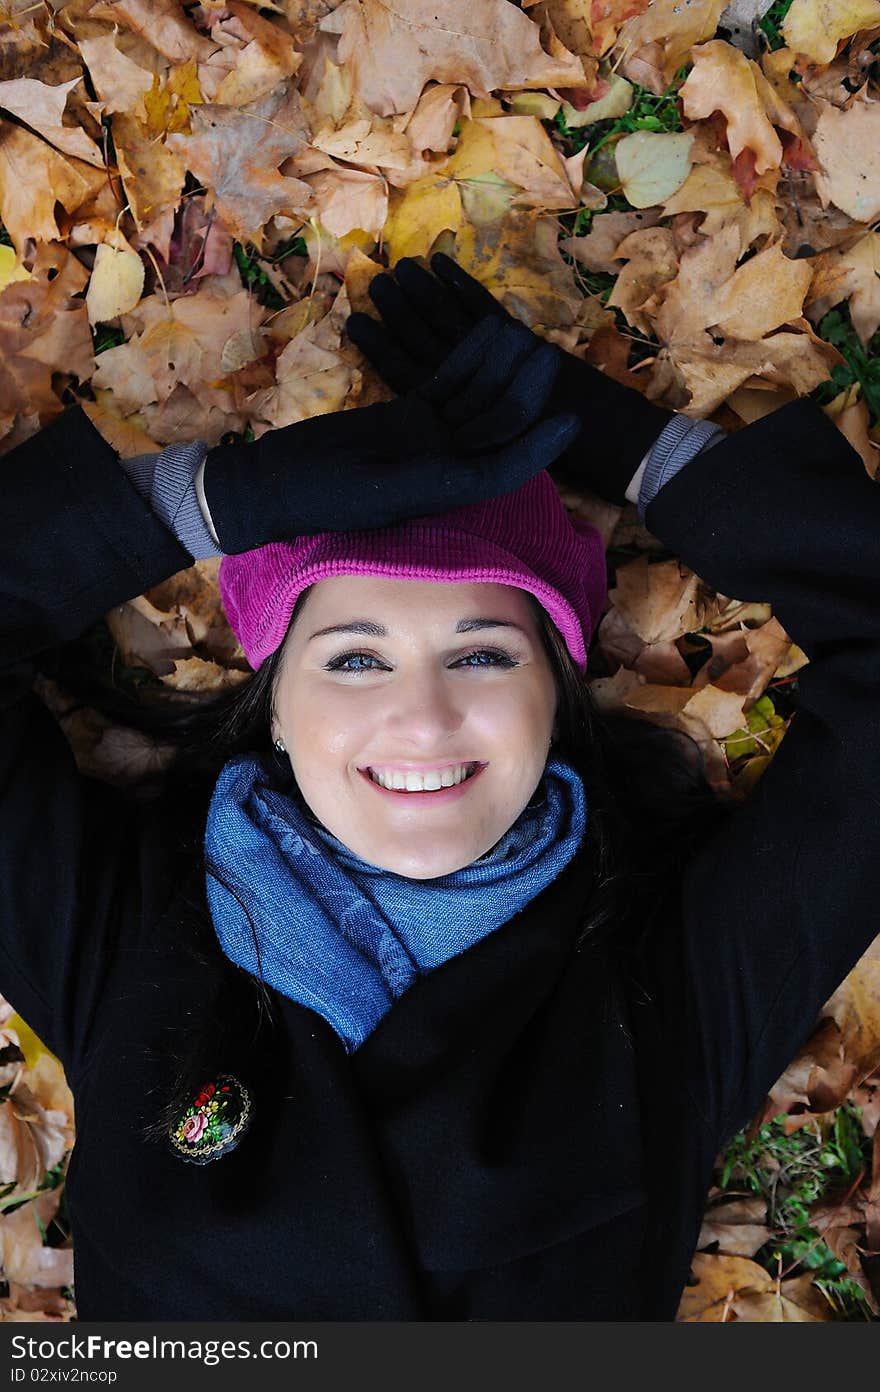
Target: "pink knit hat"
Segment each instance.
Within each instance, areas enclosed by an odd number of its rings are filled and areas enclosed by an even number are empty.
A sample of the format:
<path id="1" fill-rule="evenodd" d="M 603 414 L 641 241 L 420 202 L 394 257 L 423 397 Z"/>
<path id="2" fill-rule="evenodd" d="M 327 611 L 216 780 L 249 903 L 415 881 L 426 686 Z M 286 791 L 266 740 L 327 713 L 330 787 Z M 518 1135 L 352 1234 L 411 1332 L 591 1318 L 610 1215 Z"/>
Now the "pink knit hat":
<path id="1" fill-rule="evenodd" d="M 515 491 L 478 503 L 380 528 L 318 533 L 224 557 L 219 568 L 220 595 L 228 621 L 254 671 L 283 642 L 297 598 L 304 588 L 322 579 L 343 574 L 386 576 L 443 582 L 488 582 L 516 586 L 532 593 L 554 621 L 580 671 L 585 671 L 589 642 L 603 612 L 607 596 L 606 564 L 601 534 L 590 524 L 568 514 L 547 471 L 541 470 Z"/>

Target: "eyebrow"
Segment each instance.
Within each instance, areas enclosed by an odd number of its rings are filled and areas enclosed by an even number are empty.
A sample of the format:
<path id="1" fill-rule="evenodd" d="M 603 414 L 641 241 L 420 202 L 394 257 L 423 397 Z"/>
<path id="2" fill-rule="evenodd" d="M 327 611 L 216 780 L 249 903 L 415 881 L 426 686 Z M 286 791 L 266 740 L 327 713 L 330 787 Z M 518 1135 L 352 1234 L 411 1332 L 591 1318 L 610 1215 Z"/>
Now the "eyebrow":
<path id="1" fill-rule="evenodd" d="M 388 637 L 388 632 L 384 626 L 369 620 L 358 619 L 318 630 L 310 636 L 309 641 L 321 636 L 337 633 L 353 633 L 377 637 Z M 516 623 L 495 618 L 464 618 L 457 621 L 455 633 L 468 633 L 490 628 L 497 628 L 501 627 L 517 629 L 528 636 L 525 629 Z"/>

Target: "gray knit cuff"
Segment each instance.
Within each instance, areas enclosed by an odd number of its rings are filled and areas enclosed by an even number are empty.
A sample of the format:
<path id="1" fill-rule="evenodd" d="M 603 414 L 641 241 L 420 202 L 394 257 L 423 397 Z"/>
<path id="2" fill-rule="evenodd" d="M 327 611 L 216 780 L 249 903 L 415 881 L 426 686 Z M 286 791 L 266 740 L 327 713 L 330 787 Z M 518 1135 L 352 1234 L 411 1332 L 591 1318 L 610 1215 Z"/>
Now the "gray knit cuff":
<path id="1" fill-rule="evenodd" d="M 159 517 L 196 560 L 225 554 L 212 536 L 199 503 L 196 488 L 196 476 L 208 453 L 208 445 L 203 441 L 170 445 L 159 453 L 139 456 L 119 461 L 134 485 Z"/>
<path id="2" fill-rule="evenodd" d="M 699 454 L 726 437 L 726 431 L 710 421 L 692 419 L 677 413 L 666 424 L 648 454 L 639 489 L 637 509 L 640 517 L 644 522 L 646 508 L 664 484 Z"/>

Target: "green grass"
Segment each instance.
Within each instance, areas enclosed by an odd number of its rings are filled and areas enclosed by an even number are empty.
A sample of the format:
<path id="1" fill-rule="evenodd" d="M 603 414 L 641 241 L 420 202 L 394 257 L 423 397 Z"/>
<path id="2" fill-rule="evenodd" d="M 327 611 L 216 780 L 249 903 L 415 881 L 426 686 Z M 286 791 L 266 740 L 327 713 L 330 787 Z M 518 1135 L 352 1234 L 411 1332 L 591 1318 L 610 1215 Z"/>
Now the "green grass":
<path id="1" fill-rule="evenodd" d="M 777 0 L 770 7 L 764 16 L 758 22 L 758 26 L 765 34 L 769 42 L 771 50 L 776 50 L 786 45 L 781 32 L 781 25 L 791 6 L 793 0 Z"/>
<path id="2" fill-rule="evenodd" d="M 691 67 L 686 64 L 679 71 L 666 91 L 658 95 L 637 84 L 633 84 L 634 94 L 632 108 L 622 116 L 581 127 L 571 128 L 566 125 L 562 107 L 554 119 L 554 125 L 570 148 L 569 153 L 577 153 L 585 144 L 590 143 L 590 158 L 594 157 L 597 151 L 610 140 L 619 135 L 641 131 L 661 132 L 680 131 L 682 127 L 681 116 L 678 106 L 678 91 Z"/>
<path id="3" fill-rule="evenodd" d="M 809 1271 L 828 1298 L 840 1320 L 875 1320 L 862 1290 L 811 1224 L 811 1211 L 819 1200 L 840 1201 L 863 1175 L 865 1186 L 870 1183 L 871 1143 L 860 1128 L 858 1108 L 847 1102 L 836 1111 L 830 1124 L 816 1118 L 787 1136 L 780 1116 L 762 1126 L 750 1140 L 744 1130 L 732 1139 L 723 1155 L 720 1175 L 715 1176 L 720 1189 L 741 1193 L 745 1191 L 762 1198 L 767 1204 L 766 1224 L 772 1229 L 772 1238 L 756 1253 L 755 1260 L 771 1274 L 799 1275 Z"/>
<path id="4" fill-rule="evenodd" d="M 124 333 L 120 328 L 105 324 L 101 324 L 92 329 L 94 352 L 96 356 L 110 348 L 121 345 L 125 340 Z"/>
<path id="5" fill-rule="evenodd" d="M 233 246 L 233 253 L 244 286 L 252 291 L 259 303 L 272 310 L 284 309 L 288 302 L 278 292 L 264 268 L 266 264 L 275 265 L 288 256 L 294 254 L 307 255 L 307 248 L 304 239 L 298 236 L 282 242 L 271 256 L 263 256 L 252 246 L 247 247 L 236 241 Z"/>
<path id="6" fill-rule="evenodd" d="M 846 361 L 834 367 L 827 382 L 823 383 L 811 394 L 820 405 L 826 405 L 840 392 L 857 382 L 867 406 L 872 425 L 880 425 L 880 329 L 864 348 L 852 326 L 848 304 L 843 302 L 832 309 L 821 319 L 816 328 L 817 333 L 840 351 Z"/>

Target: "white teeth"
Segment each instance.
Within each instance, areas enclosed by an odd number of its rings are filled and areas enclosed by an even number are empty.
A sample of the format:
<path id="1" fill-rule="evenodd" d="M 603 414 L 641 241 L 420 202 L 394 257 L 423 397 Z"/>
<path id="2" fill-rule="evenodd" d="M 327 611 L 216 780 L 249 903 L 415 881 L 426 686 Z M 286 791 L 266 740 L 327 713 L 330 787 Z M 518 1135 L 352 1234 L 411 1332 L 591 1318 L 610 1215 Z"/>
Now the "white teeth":
<path id="1" fill-rule="evenodd" d="M 371 779 L 387 789 L 417 792 L 437 790 L 443 787 L 449 787 L 464 781 L 470 770 L 477 766 L 469 764 L 464 764 L 441 771 L 433 770 L 423 775 L 412 772 L 403 773 L 369 770 Z"/>

